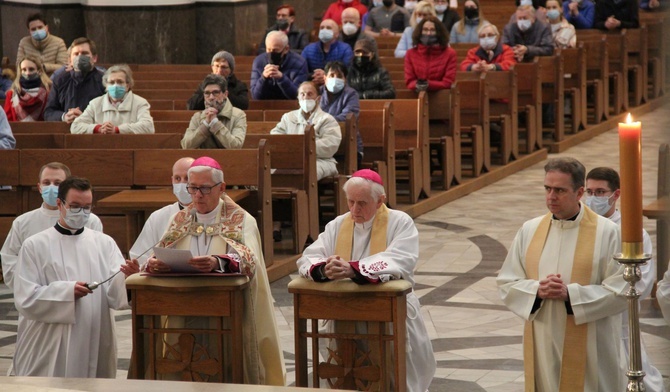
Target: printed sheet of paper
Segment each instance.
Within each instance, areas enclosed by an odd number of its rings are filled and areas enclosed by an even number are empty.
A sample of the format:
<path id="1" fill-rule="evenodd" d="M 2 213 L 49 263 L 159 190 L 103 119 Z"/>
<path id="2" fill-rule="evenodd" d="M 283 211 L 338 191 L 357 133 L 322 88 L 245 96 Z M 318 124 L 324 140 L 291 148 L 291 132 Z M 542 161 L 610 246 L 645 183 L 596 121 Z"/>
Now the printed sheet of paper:
<path id="1" fill-rule="evenodd" d="M 166 264 L 170 266 L 170 273 L 201 273 L 201 271 L 187 263 L 193 256 L 190 250 L 183 250 L 168 248 L 153 247 L 153 250 L 156 258 L 162 261 Z"/>

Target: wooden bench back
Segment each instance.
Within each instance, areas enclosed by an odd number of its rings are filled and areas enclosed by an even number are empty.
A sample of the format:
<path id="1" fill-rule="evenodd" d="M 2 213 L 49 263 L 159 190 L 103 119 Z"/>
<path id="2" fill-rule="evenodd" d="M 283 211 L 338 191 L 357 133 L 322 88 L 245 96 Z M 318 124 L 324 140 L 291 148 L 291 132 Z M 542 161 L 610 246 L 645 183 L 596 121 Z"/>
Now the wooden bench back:
<path id="1" fill-rule="evenodd" d="M 151 115 L 154 121 L 190 121 L 194 114 L 200 111 L 182 110 L 177 109 L 173 110 L 160 110 L 152 108 L 151 111 Z"/>
<path id="2" fill-rule="evenodd" d="M 379 173 L 383 180 L 387 196 L 387 202 L 392 208 L 396 206 L 395 144 L 394 112 L 393 101 L 385 102 L 380 109 L 362 109 L 359 116 L 359 120 L 358 124 L 364 146 L 364 151 L 363 166 L 370 167 Z"/>
<path id="3" fill-rule="evenodd" d="M 664 143 L 659 147 L 658 180 L 657 194 L 658 198 L 670 196 L 670 144 Z"/>
<path id="4" fill-rule="evenodd" d="M 70 124 L 63 122 L 9 122 L 13 134 L 21 134 L 48 133 L 55 134 L 59 133 L 63 134 L 70 133 Z"/>

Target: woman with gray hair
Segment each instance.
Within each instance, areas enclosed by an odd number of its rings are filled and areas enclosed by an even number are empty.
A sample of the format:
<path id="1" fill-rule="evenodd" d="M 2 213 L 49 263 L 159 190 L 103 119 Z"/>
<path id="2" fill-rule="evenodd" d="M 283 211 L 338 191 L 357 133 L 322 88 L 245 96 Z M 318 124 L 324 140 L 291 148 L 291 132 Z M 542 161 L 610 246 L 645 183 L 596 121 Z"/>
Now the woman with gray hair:
<path id="1" fill-rule="evenodd" d="M 102 80 L 108 93 L 92 100 L 82 115 L 78 117 L 71 125 L 71 133 L 78 134 L 104 133 L 109 134 L 117 133 L 130 134 L 149 134 L 155 132 L 152 118 L 150 114 L 150 106 L 147 100 L 135 94 L 131 91 L 134 84 L 131 68 L 125 64 L 111 66 L 104 74 Z"/>
<path id="2" fill-rule="evenodd" d="M 233 106 L 241 110 L 247 110 L 249 106 L 249 97 L 247 85 L 236 77 L 234 73 L 235 65 L 235 60 L 233 55 L 226 51 L 219 51 L 212 57 L 211 64 L 212 73 L 226 78 L 228 90 L 228 98 Z M 187 110 L 205 110 L 205 100 L 203 95 L 203 91 L 200 87 L 187 102 Z"/>

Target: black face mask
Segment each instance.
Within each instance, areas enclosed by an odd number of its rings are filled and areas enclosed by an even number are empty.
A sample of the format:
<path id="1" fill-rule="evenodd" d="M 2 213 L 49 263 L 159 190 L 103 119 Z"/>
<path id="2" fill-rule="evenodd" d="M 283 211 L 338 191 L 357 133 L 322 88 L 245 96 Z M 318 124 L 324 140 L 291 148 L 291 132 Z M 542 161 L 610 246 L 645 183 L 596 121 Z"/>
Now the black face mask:
<path id="1" fill-rule="evenodd" d="M 420 40 L 420 42 L 424 45 L 429 46 L 434 45 L 438 43 L 438 39 L 437 36 L 433 35 L 421 35 Z"/>
<path id="2" fill-rule="evenodd" d="M 282 53 L 273 51 L 269 53 L 269 63 L 275 65 L 280 65 L 282 61 L 283 57 Z"/>
<path id="3" fill-rule="evenodd" d="M 474 19 L 479 17 L 479 12 L 477 8 L 467 7 L 466 9 L 465 7 L 464 13 L 465 17 L 469 19 Z"/>
<path id="4" fill-rule="evenodd" d="M 276 20 L 277 28 L 280 30 L 287 30 L 289 27 L 289 21 L 286 19 L 278 19 Z"/>
<path id="5" fill-rule="evenodd" d="M 32 74 L 36 76 L 37 77 L 27 78 L 21 75 L 19 83 L 20 85 L 23 89 L 30 89 L 40 87 L 42 83 L 40 78 L 38 74 Z"/>
<path id="6" fill-rule="evenodd" d="M 368 56 L 355 56 L 354 59 L 354 65 L 358 68 L 362 69 L 366 69 L 371 63 L 371 58 Z"/>

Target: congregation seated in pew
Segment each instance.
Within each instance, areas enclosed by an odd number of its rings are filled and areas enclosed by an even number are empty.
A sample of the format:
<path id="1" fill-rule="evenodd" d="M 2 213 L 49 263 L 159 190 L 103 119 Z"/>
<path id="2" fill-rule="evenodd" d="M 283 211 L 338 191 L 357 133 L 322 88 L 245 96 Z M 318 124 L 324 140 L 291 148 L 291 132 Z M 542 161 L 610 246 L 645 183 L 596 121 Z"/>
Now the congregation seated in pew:
<path id="1" fill-rule="evenodd" d="M 514 52 L 517 62 L 530 62 L 537 56 L 549 56 L 553 54 L 554 48 L 551 29 L 548 25 L 537 19 L 536 11 L 532 6 L 526 5 L 520 5 L 516 12 L 516 20 L 507 24 L 504 29 L 503 34 L 503 43 L 510 46 Z"/>
<path id="2" fill-rule="evenodd" d="M 29 16 L 26 21 L 26 26 L 29 32 L 29 36 L 23 37 L 19 43 L 17 54 L 17 60 L 28 57 L 38 58 L 42 62 L 44 66 L 43 70 L 48 76 L 67 63 L 68 59 L 67 49 L 64 40 L 50 33 L 47 19 L 40 13 L 36 13 Z M 16 65 L 21 65 L 18 61 Z"/>
<path id="3" fill-rule="evenodd" d="M 486 22 L 478 31 L 479 45 L 469 50 L 466 57 L 462 62 L 460 66 L 460 71 L 475 71 L 479 72 L 500 71 L 507 71 L 517 63 L 511 47 L 501 42 L 500 38 L 500 34 L 496 26 Z"/>
<path id="4" fill-rule="evenodd" d="M 398 42 L 394 52 L 394 57 L 399 58 L 404 58 L 407 51 L 415 45 L 413 42 L 413 32 L 419 22 L 424 18 L 430 15 L 437 16 L 433 3 L 427 0 L 419 2 L 414 9 L 410 18 L 409 24 L 403 32 L 399 41 Z"/>
<path id="5" fill-rule="evenodd" d="M 595 8 L 594 28 L 598 29 L 611 31 L 615 30 L 636 28 L 640 28 L 639 17 L 639 9 L 637 0 L 597 0 Z"/>
<path id="6" fill-rule="evenodd" d="M 576 47 L 577 38 L 574 26 L 565 19 L 563 15 L 563 10 L 559 1 L 557 0 L 549 0 L 546 2 L 547 14 L 547 19 L 550 25 L 555 48 L 558 49 L 572 48 Z"/>
<path id="7" fill-rule="evenodd" d="M 48 96 L 52 83 L 44 70 L 44 66 L 40 59 L 31 55 L 23 57 L 18 63 L 19 72 L 6 95 L 4 108 L 8 121 L 43 121 Z"/>
<path id="8" fill-rule="evenodd" d="M 286 4 L 281 4 L 276 11 L 276 22 L 267 29 L 260 44 L 258 46 L 258 50 L 256 54 L 259 55 L 266 52 L 265 38 L 270 31 L 280 31 L 285 33 L 288 38 L 291 51 L 300 54 L 304 48 L 309 42 L 309 33 L 297 27 L 295 23 L 295 10 L 293 6 Z"/>
<path id="9" fill-rule="evenodd" d="M 185 149 L 202 148 L 219 148 L 234 149 L 241 148 L 244 142 L 247 126 L 246 114 L 241 110 L 233 106 L 228 97 L 227 82 L 223 76 L 212 74 L 205 77 L 200 87 L 204 96 L 206 109 L 193 115 L 181 142 L 181 146 Z"/>
<path id="10" fill-rule="evenodd" d="M 339 39 L 350 46 L 353 52 L 355 48 L 355 43 L 359 40 L 365 38 L 371 39 L 374 44 L 375 50 L 376 52 L 377 46 L 376 42 L 371 35 L 367 34 L 361 24 L 361 16 L 357 9 L 352 7 L 349 7 L 342 12 L 342 30 L 339 36 Z"/>
<path id="11" fill-rule="evenodd" d="M 575 29 L 592 29 L 593 27 L 595 15 L 595 4 L 590 0 L 582 0 L 580 1 L 572 0 L 563 2 L 563 14 L 567 21 L 575 27 Z"/>
<path id="12" fill-rule="evenodd" d="M 417 26 L 412 37 L 414 47 L 408 51 L 405 57 L 405 83 L 407 88 L 416 92 L 425 91 L 435 91 L 441 89 L 449 89 L 454 81 L 456 76 L 457 62 L 455 50 L 448 45 L 449 40 L 447 30 L 435 16 L 427 16 Z"/>
<path id="13" fill-rule="evenodd" d="M 290 50 L 288 37 L 283 32 L 272 31 L 265 37 L 266 47 L 266 52 L 257 56 L 253 61 L 250 86 L 253 100 L 271 100 L 284 99 L 291 100 L 296 99 L 298 86 L 308 78 L 307 64 L 304 58 Z"/>
<path id="14" fill-rule="evenodd" d="M 461 43 L 478 43 L 478 32 L 481 27 L 489 22 L 484 17 L 483 13 L 480 8 L 478 0 L 467 0 L 464 4 L 464 18 L 460 20 L 451 28 L 449 36 L 450 38 L 450 44 Z"/>
<path id="15" fill-rule="evenodd" d="M 226 78 L 227 84 L 228 98 L 233 106 L 241 110 L 247 110 L 249 106 L 249 95 L 247 86 L 243 81 L 239 80 L 234 73 L 235 67 L 235 60 L 233 55 L 226 51 L 219 51 L 212 57 L 211 64 L 212 73 Z M 205 110 L 205 100 L 202 89 L 199 85 L 198 88 L 191 98 L 187 102 L 187 110 Z"/>
<path id="16" fill-rule="evenodd" d="M 150 134 L 155 132 L 153 120 L 149 111 L 150 106 L 147 100 L 133 93 L 132 89 L 134 81 L 130 67 L 125 64 L 111 66 L 104 74 L 102 82 L 106 89 L 107 93 L 92 100 L 81 115 L 76 118 L 70 128 L 72 134 Z"/>
<path id="17" fill-rule="evenodd" d="M 306 61 L 309 74 L 309 80 L 313 81 L 318 87 L 325 83 L 325 79 L 324 68 L 327 62 L 340 61 L 347 66 L 350 66 L 353 56 L 353 51 L 349 45 L 339 40 L 339 25 L 330 19 L 325 19 L 320 23 L 319 40 L 306 46 L 301 55 Z"/>
<path id="18" fill-rule="evenodd" d="M 352 64 L 348 71 L 347 80 L 348 85 L 358 92 L 359 99 L 395 99 L 396 92 L 388 72 L 380 63 L 375 41 L 366 37 L 357 41 L 354 48 L 354 56 Z"/>

